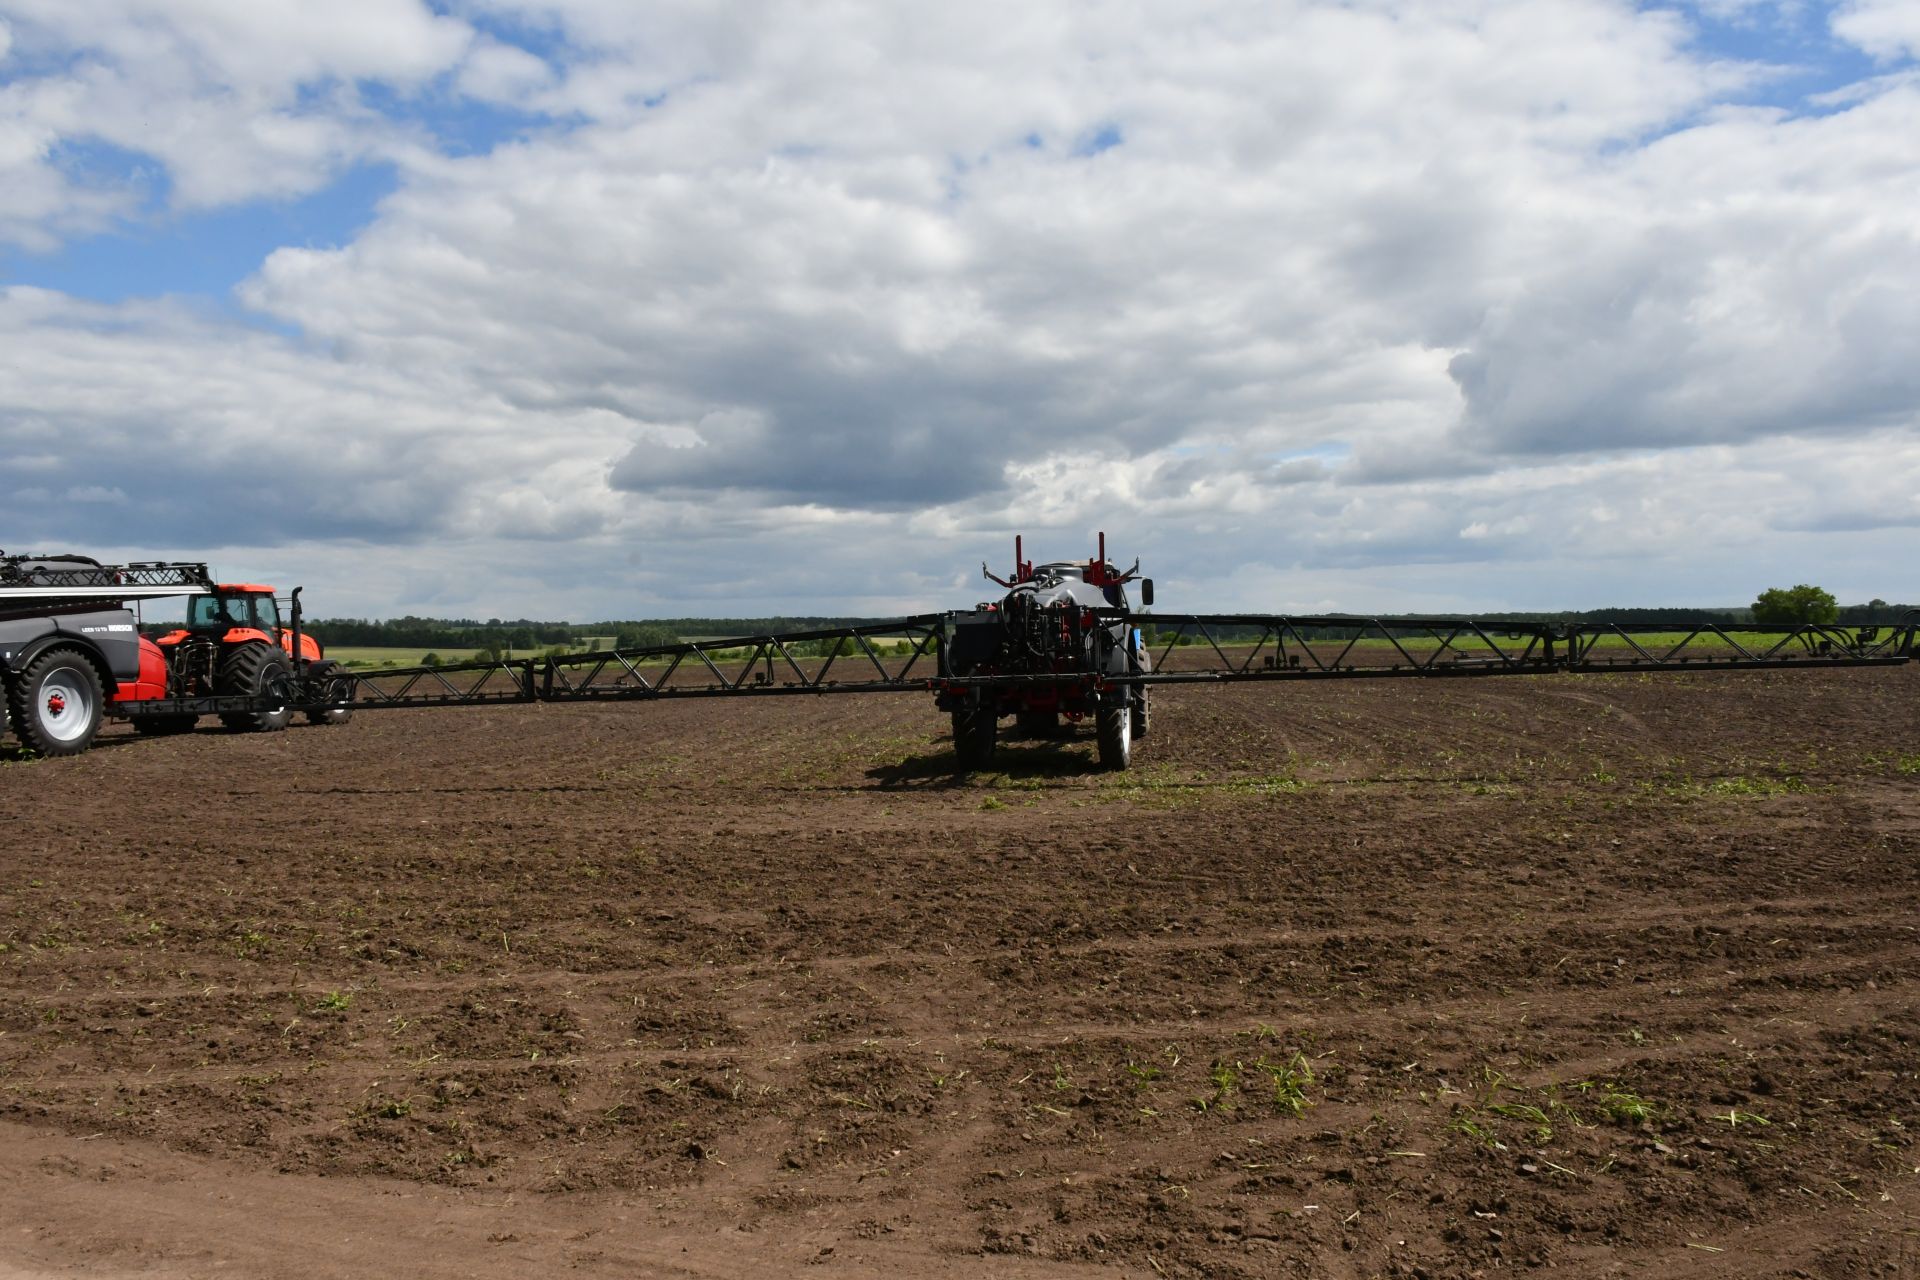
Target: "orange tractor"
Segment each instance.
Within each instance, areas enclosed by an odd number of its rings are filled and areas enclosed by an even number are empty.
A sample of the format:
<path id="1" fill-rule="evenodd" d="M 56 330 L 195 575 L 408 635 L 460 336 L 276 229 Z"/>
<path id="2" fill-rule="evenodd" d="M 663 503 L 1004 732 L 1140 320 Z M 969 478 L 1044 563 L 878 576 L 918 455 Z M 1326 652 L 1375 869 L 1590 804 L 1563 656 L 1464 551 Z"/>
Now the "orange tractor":
<path id="1" fill-rule="evenodd" d="M 272 587 L 255 584 L 214 584 L 206 594 L 190 597 L 185 627 L 154 638 L 151 642 L 165 666 L 167 695 L 174 700 L 200 698 L 251 699 L 251 707 L 216 712 L 229 728 L 259 732 L 284 730 L 293 718 L 295 665 L 309 678 L 324 679 L 334 675 L 338 665 L 324 658 L 321 644 L 299 629 L 298 589 L 292 594 L 292 626 L 284 626 Z M 161 734 L 191 731 L 200 715 L 191 711 L 131 714 L 131 722 L 140 733 Z M 313 724 L 345 724 L 351 717 L 351 708 L 343 706 L 308 710 L 306 715 Z"/>

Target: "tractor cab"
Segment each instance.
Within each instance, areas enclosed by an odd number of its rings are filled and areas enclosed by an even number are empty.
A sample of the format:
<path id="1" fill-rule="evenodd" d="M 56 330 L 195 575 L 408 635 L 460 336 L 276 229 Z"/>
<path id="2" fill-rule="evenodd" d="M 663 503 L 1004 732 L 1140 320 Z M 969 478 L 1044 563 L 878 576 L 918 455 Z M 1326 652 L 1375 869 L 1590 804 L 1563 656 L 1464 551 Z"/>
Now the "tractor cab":
<path id="1" fill-rule="evenodd" d="M 170 648 L 191 639 L 210 642 L 222 648 L 254 641 L 265 642 L 293 656 L 294 632 L 283 627 L 278 603 L 272 587 L 258 584 L 217 584 L 206 594 L 191 597 L 185 627 L 157 638 L 159 646 Z M 321 660 L 322 648 L 310 635 L 300 635 L 300 657 L 309 662 Z"/>
<path id="2" fill-rule="evenodd" d="M 227 640 L 229 631 L 243 629 L 256 631 L 268 638 L 277 638 L 281 627 L 278 606 L 270 588 L 248 584 L 221 584 L 211 594 L 192 598 L 185 628 L 191 632 L 218 633 L 217 638 Z"/>

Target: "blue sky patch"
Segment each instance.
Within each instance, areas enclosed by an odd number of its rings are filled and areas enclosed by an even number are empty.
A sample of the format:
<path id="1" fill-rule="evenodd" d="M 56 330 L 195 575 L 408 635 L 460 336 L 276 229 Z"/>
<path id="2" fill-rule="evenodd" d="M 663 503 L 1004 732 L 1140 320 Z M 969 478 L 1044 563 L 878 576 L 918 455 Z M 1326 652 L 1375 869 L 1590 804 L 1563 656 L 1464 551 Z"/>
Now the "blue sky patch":
<path id="1" fill-rule="evenodd" d="M 1277 463 L 1309 459 L 1335 463 L 1344 461 L 1351 457 L 1353 447 L 1345 441 L 1332 440 L 1301 449 L 1271 452 L 1264 456 Z"/>
<path id="2" fill-rule="evenodd" d="M 1074 146 L 1073 154 L 1078 157 L 1090 157 L 1122 145 L 1124 138 L 1121 128 L 1116 124 L 1109 122 L 1101 125 L 1081 138 Z"/>
<path id="3" fill-rule="evenodd" d="M 346 244 L 373 219 L 378 202 L 395 188 L 396 177 L 390 165 L 355 167 L 320 192 L 296 201 L 260 201 L 204 213 L 177 215 L 164 211 L 165 179 L 158 179 L 152 202 L 139 221 L 113 233 L 76 241 L 45 255 L 0 247 L 0 283 L 37 286 L 104 303 L 171 293 L 226 297 L 236 285 L 254 272 L 274 249 L 285 246 L 328 248 Z M 135 158 L 158 172 L 157 163 Z"/>
<path id="4" fill-rule="evenodd" d="M 363 82 L 356 86 L 362 102 L 389 120 L 416 124 L 431 134 L 444 155 L 464 156 L 485 154 L 501 144 L 518 140 L 535 128 L 552 122 L 550 117 L 456 96 L 448 90 L 418 95 L 401 95 L 382 84 Z"/>
<path id="5" fill-rule="evenodd" d="M 1743 92 L 1728 99 L 1739 104 L 1777 107 L 1795 114 L 1825 114 L 1833 108 L 1809 100 L 1889 71 L 1890 65 L 1835 37 L 1829 27 L 1834 5 L 1758 5 L 1744 14 L 1722 18 L 1694 10 L 1685 12 L 1694 33 L 1690 48 L 1701 57 L 1765 64 L 1775 70 Z"/>
<path id="6" fill-rule="evenodd" d="M 555 66 L 578 60 L 581 54 L 568 40 L 563 29 L 557 22 L 537 19 L 529 13 L 486 12 L 476 11 L 472 5 L 435 2 L 428 5 L 435 13 L 456 19 L 504 44 L 513 45 Z"/>

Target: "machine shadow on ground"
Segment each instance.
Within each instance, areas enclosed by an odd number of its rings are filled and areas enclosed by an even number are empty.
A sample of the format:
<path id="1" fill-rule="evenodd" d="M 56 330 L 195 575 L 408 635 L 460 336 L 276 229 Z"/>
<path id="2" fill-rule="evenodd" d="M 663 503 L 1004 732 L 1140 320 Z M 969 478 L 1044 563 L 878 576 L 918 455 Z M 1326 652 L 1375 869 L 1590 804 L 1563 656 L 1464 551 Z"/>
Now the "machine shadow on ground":
<path id="1" fill-rule="evenodd" d="M 868 769 L 865 775 L 879 784 L 882 790 L 933 790 L 969 787 L 983 775 L 1003 775 L 1012 779 L 1074 778 L 1101 773 L 1092 738 L 1032 740 L 1003 743 L 996 748 L 990 768 L 969 772 L 962 769 L 951 747 L 907 756 L 898 762 Z"/>

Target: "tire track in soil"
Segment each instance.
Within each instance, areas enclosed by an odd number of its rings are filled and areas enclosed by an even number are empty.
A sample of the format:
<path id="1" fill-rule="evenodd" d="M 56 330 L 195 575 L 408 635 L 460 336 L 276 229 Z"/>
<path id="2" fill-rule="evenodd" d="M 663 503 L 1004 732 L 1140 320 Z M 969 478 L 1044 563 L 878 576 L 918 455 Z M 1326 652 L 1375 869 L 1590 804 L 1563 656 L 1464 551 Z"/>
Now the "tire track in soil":
<path id="1" fill-rule="evenodd" d="M 895 964 L 952 965 L 1022 957 L 1038 949 L 1051 959 L 1106 955 L 1213 953 L 1231 948 L 1310 947 L 1353 936 L 1352 927 L 1282 927 L 1272 929 L 1159 937 L 1101 938 L 1075 943 L 1044 942 L 960 951 L 954 949 L 800 956 L 764 962 L 590 970 L 555 970 L 518 975 L 515 980 L 537 988 L 561 990 L 610 986 L 636 981 L 759 978 L 771 972 L 861 972 Z M 1691 904 L 1647 904 L 1608 920 L 1609 934 L 1624 934 L 1672 923 L 1723 929 L 1750 925 L 1760 931 L 1831 925 L 1844 900 L 1802 897 Z M 315 980 L 297 986 L 243 981 L 209 974 L 206 981 L 164 987 L 56 988 L 31 996 L 34 1007 L 107 1001 L 145 1003 L 245 996 L 261 999 L 323 996 L 340 985 Z M 1847 931 L 1858 932 L 1870 924 L 1920 934 L 1920 926 L 1908 924 L 1914 903 L 1912 890 L 1864 891 L 1845 900 Z M 459 994 L 482 988 L 493 979 L 376 977 L 355 989 L 384 994 Z M 1592 924 L 1591 911 L 1543 911 L 1530 920 L 1531 931 L 1551 936 L 1564 927 Z M 1370 924 L 1365 932 L 1371 940 L 1431 942 L 1435 934 L 1429 925 Z M 101 948 L 93 953 L 108 967 L 121 967 L 142 953 Z M 1865 914 L 1879 906 L 1885 913 Z M 1832 859 L 1833 870 L 1845 859 Z"/>
<path id="2" fill-rule="evenodd" d="M 1145 1020 L 1118 1026 L 1111 1021 L 996 1023 L 960 1029 L 947 1022 L 889 1035 L 860 1034 L 810 1040 L 788 1035 L 700 1048 L 688 1046 L 648 1048 L 630 1039 L 598 1051 L 579 1049 L 533 1062 L 436 1054 L 426 1058 L 336 1059 L 327 1065 L 332 1080 L 414 1073 L 547 1071 L 668 1064 L 727 1065 L 749 1060 L 786 1062 L 863 1048 L 924 1049 L 960 1058 L 984 1040 L 1026 1048 L 1103 1038 L 1120 1042 L 1245 1037 L 1250 1030 L 1244 1017 Z M 1622 1008 L 1609 991 L 1528 990 L 1492 996 L 1482 993 L 1438 1001 L 1422 998 L 1368 1006 L 1349 1014 L 1327 1012 L 1319 1000 L 1312 1009 L 1288 1009 L 1287 1030 L 1322 1041 L 1354 1042 L 1362 1029 L 1394 1028 L 1389 1037 L 1411 1040 L 1414 1032 L 1451 1022 L 1455 1028 L 1517 1026 L 1533 1020 L 1544 1003 L 1554 1024 L 1562 1027 L 1617 1020 Z M 1691 981 L 1682 996 L 1662 995 L 1646 1006 L 1655 1023 L 1714 1021 L 1714 1029 L 1657 1043 L 1625 1044 L 1591 1060 L 1553 1061 L 1555 1074 L 1593 1074 L 1592 1066 L 1624 1058 L 1646 1061 L 1683 1057 L 1707 1041 L 1726 1041 L 1730 1030 L 1743 1032 L 1736 1040 L 1750 1049 L 1790 1034 L 1794 1027 L 1792 1007 L 1746 1011 L 1729 996 L 1805 974 L 1845 977 L 1821 959 Z M 272 1063 L 266 1060 L 158 1070 L 8 1079 L 0 1089 L 98 1090 L 131 1085 L 226 1083 Z M 1846 1020 L 1819 1024 L 1829 1029 L 1852 1029 L 1910 1018 L 1920 1005 L 1920 973 L 1912 978 L 1855 991 L 1841 1007 Z M 1779 996 L 1784 1001 L 1811 996 L 1790 987 Z M 1895 954 L 1912 969 L 1916 956 L 1905 948 Z M 1858 969 L 1881 956 L 1862 956 Z"/>
<path id="3" fill-rule="evenodd" d="M 535 1062 L 490 1057 L 371 1061 L 334 1060 L 325 1069 L 334 1093 L 351 1092 L 409 1075 L 415 1080 L 461 1076 L 607 1071 L 617 1073 L 648 1067 L 773 1070 L 809 1058 L 830 1058 L 861 1050 L 923 1050 L 962 1064 L 985 1039 L 1006 1048 L 1043 1050 L 1070 1043 L 1083 1047 L 1101 1043 L 1128 1046 L 1158 1042 L 1228 1042 L 1249 1037 L 1243 1020 L 1219 1019 L 1115 1026 L 1109 1022 L 997 1027 L 984 1034 L 853 1036 L 815 1042 L 649 1050 L 625 1047 L 546 1058 Z M 1714 1029 L 1655 1043 L 1627 1044 L 1583 1058 L 1555 1059 L 1534 1068 L 1542 1079 L 1531 1087 L 1618 1075 L 1624 1067 L 1684 1061 L 1736 1044 L 1746 1053 L 1795 1039 L 1810 1026 L 1836 1035 L 1876 1028 L 1891 1019 L 1908 1020 L 1920 1006 L 1920 984 L 1853 1001 L 1842 1018 L 1816 1023 L 1784 1011 L 1739 1016 L 1720 1007 Z M 1538 997 L 1514 998 L 1501 1007 L 1462 1003 L 1450 1009 L 1404 1007 L 1373 1010 L 1353 1020 L 1303 1017 L 1288 1028 L 1319 1043 L 1352 1045 L 1381 1036 L 1414 1046 L 1435 1031 L 1463 1032 L 1520 1025 L 1534 1015 Z M 258 1064 L 230 1063 L 153 1072 L 64 1075 L 10 1081 L 7 1088 L 17 1098 L 53 1094 L 232 1083 L 258 1077 Z M 1592 1006 L 1557 1012 L 1556 1026 L 1576 1025 L 1609 1008 Z M 1708 1005 L 1679 1012 L 1698 1022 Z M 1456 1066 L 1473 1055 L 1449 1052 Z M 1426 1067 L 1424 1075 L 1447 1074 L 1443 1067 Z"/>

